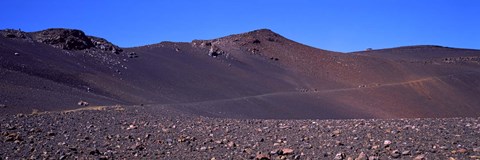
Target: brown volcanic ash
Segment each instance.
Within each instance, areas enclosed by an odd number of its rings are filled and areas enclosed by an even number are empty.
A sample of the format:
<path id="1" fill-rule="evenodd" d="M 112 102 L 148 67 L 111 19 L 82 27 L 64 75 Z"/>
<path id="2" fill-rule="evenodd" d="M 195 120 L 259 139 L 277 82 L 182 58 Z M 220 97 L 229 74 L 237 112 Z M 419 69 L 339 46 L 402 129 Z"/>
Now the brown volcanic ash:
<path id="1" fill-rule="evenodd" d="M 436 46 L 414 46 L 349 53 L 342 53 L 318 49 L 297 43 L 266 29 L 209 40 L 195 40 L 190 43 L 163 42 L 158 44 L 129 48 L 121 48 L 103 39 L 86 35 L 82 31 L 65 29 L 50 29 L 42 31 L 29 33 L 13 30 L 2 30 L 0 38 L 0 103 L 3 114 L 30 112 L 34 109 L 41 110 L 62 110 L 76 108 L 79 101 L 83 100 L 91 105 L 134 104 L 169 107 L 181 111 L 205 116 L 239 118 L 291 118 L 295 119 L 314 118 L 326 119 L 335 118 L 385 118 L 479 116 L 480 110 L 480 74 L 479 69 L 480 51 L 476 50 L 449 48 Z"/>

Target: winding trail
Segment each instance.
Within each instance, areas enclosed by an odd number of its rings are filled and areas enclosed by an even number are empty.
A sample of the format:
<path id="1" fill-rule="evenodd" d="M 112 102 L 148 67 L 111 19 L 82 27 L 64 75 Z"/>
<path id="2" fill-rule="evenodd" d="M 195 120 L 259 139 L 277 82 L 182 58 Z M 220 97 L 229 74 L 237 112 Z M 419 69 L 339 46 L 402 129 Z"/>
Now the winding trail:
<path id="1" fill-rule="evenodd" d="M 353 87 L 349 88 L 331 89 L 316 91 L 308 91 L 304 92 L 298 91 L 292 91 L 278 92 L 262 94 L 249 96 L 239 97 L 226 99 L 210 100 L 206 101 L 190 102 L 182 103 L 160 104 L 149 104 L 147 105 L 152 105 L 171 106 L 169 107 L 176 106 L 183 106 L 206 105 L 219 103 L 236 101 L 256 99 L 268 97 L 272 96 L 287 95 L 300 95 L 304 94 L 308 95 L 317 94 L 321 94 L 337 92 L 351 91 L 368 89 L 377 88 L 406 85 L 423 82 L 430 81 L 437 79 L 454 76 L 454 74 L 449 74 L 451 75 L 437 76 L 429 77 L 413 80 L 403 82 L 399 82 L 382 84 L 377 84 L 364 87 Z"/>

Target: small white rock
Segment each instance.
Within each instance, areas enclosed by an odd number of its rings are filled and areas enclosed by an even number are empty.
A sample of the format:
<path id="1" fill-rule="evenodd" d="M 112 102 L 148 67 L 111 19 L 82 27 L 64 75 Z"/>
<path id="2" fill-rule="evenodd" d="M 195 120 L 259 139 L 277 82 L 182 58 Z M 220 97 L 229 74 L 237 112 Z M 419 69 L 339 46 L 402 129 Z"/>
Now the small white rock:
<path id="1" fill-rule="evenodd" d="M 384 143 L 384 145 L 389 145 L 393 143 L 389 140 L 385 140 Z"/>

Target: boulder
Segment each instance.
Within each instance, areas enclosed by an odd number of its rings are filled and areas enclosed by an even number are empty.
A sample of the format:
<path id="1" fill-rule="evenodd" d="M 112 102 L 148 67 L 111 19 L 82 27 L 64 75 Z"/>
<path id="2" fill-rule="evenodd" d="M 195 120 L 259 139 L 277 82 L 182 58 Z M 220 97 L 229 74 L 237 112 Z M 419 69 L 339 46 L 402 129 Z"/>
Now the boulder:
<path id="1" fill-rule="evenodd" d="M 212 45 L 209 50 L 208 55 L 214 57 L 220 56 L 221 55 L 225 53 L 225 52 L 216 46 Z"/>

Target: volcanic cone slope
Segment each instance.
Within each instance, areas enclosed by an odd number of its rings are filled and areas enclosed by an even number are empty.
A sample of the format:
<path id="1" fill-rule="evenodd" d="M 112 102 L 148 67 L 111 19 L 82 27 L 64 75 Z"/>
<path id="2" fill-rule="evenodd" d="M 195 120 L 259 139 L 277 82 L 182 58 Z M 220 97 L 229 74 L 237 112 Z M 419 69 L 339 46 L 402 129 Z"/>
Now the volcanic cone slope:
<path id="1" fill-rule="evenodd" d="M 90 36 L 79 30 L 55 28 L 36 32 L 24 32 L 16 30 L 2 30 L 0 38 L 0 108 L 2 114 L 25 113 L 36 111 L 66 110 L 86 106 L 117 105 L 143 105 L 167 107 L 187 113 L 213 117 L 246 118 L 299 119 L 312 118 L 328 119 L 349 118 L 392 118 L 480 116 L 480 50 L 450 48 L 438 46 L 413 46 L 346 53 L 323 50 L 297 43 L 267 29 L 257 30 L 210 40 L 194 40 L 190 43 L 182 42 L 167 42 L 130 48 L 121 48 L 102 38 Z"/>

